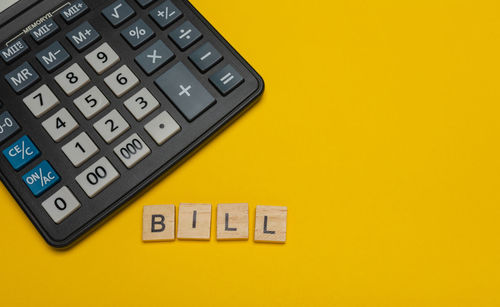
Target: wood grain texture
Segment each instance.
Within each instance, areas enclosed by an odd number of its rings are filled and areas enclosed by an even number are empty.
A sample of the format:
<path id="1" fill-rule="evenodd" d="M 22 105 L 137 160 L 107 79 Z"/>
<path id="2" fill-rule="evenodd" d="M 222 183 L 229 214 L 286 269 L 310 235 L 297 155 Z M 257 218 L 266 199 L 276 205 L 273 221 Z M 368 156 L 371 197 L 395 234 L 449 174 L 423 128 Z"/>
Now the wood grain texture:
<path id="1" fill-rule="evenodd" d="M 247 240 L 249 236 L 249 225 L 248 208 L 248 204 L 217 204 L 217 240 Z"/>
<path id="2" fill-rule="evenodd" d="M 257 206 L 256 209 L 255 227 L 254 242 L 286 243 L 287 219 L 287 207 L 281 206 Z"/>
<path id="3" fill-rule="evenodd" d="M 177 239 L 204 240 L 210 240 L 211 226 L 211 204 L 180 204 L 179 209 L 179 218 L 177 234 Z"/>
<path id="4" fill-rule="evenodd" d="M 171 241 L 175 239 L 175 205 L 151 205 L 143 207 L 143 225 L 142 240 L 146 242 L 157 241 Z"/>

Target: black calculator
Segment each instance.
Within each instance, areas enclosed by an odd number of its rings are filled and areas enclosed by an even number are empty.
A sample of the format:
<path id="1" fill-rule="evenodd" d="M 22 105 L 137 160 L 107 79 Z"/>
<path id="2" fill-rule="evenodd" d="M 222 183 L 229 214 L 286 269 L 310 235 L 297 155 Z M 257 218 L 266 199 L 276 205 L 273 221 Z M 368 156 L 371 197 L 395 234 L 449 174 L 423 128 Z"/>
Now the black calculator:
<path id="1" fill-rule="evenodd" d="M 66 247 L 96 226 L 187 157 L 256 101 L 263 91 L 264 81 L 187 0 L 81 0 L 71 1 L 49 0 L 2 0 L 0 6 L 0 74 L 0 158 L 1 180 L 48 243 L 55 247 Z"/>

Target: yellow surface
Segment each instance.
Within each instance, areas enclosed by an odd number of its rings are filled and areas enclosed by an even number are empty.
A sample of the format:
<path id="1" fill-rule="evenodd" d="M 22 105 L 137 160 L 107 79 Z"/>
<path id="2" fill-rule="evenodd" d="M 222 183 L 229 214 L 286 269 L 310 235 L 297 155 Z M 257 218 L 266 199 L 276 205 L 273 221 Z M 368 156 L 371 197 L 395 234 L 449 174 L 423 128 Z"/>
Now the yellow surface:
<path id="1" fill-rule="evenodd" d="M 46 245 L 5 189 L 1 188 L 0 225 L 0 305 L 65 306 L 343 306 L 500 306 L 500 264 L 499 216 L 500 212 L 500 90 L 500 5 L 499 1 L 336 1 L 275 1 L 195 0 L 194 4 L 264 77 L 267 91 L 258 105 L 165 180 L 73 249 L 57 253 Z M 258 244 L 251 242 L 183 242 L 143 244 L 141 240 L 141 217 L 143 205 L 184 202 L 250 202 L 251 224 L 256 205 L 288 205 L 288 242 L 284 245 Z"/>

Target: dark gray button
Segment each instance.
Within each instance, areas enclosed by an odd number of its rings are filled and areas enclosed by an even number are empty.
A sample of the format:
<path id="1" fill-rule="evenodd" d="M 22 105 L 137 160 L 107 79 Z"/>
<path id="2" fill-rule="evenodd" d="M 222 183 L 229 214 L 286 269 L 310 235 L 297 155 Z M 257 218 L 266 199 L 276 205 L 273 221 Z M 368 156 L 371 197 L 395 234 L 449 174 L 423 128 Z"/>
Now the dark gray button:
<path id="1" fill-rule="evenodd" d="M 23 91 L 40 79 L 39 75 L 28 62 L 25 62 L 11 72 L 6 75 L 5 74 L 5 78 L 15 92 L 19 93 Z"/>
<path id="2" fill-rule="evenodd" d="M 29 46 L 20 38 L 13 42 L 7 47 L 3 49 L 0 53 L 3 59 L 6 63 L 9 63 L 15 60 L 24 54 L 29 51 Z"/>
<path id="3" fill-rule="evenodd" d="M 88 47 L 100 38 L 100 34 L 87 22 L 85 22 L 73 30 L 66 34 L 66 37 L 73 45 L 78 51 L 82 51 Z"/>
<path id="4" fill-rule="evenodd" d="M 66 8 L 62 9 L 60 14 L 61 16 L 68 24 L 74 21 L 81 16 L 86 13 L 89 9 L 85 2 L 81 0 L 77 0 L 72 3 L 69 7 L 64 7 Z"/>
<path id="5" fill-rule="evenodd" d="M 126 21 L 135 15 L 135 11 L 123 0 L 118 0 L 103 10 L 102 13 L 105 17 L 114 27 L 118 27 Z"/>
<path id="6" fill-rule="evenodd" d="M 244 81 L 243 77 L 230 65 L 226 65 L 225 67 L 214 74 L 209 78 L 212 84 L 224 95 L 226 95 L 239 85 Z"/>
<path id="7" fill-rule="evenodd" d="M 189 58 L 198 68 L 203 73 L 207 71 L 223 59 L 222 55 L 215 49 L 211 43 L 207 42 L 202 46 L 191 54 Z"/>
<path id="8" fill-rule="evenodd" d="M 188 120 L 191 121 L 215 103 L 215 99 L 192 74 L 183 63 L 179 62 L 174 66 L 155 80 L 155 83 L 174 104 Z"/>
<path id="9" fill-rule="evenodd" d="M 67 51 L 66 51 L 58 41 L 56 41 L 48 47 L 40 52 L 36 54 L 38 60 L 44 67 L 49 73 L 53 71 L 61 66 L 71 58 Z"/>
<path id="10" fill-rule="evenodd" d="M 153 2 L 157 0 L 136 0 L 137 3 L 143 8 L 147 7 L 148 6 Z"/>
<path id="11" fill-rule="evenodd" d="M 135 58 L 136 61 L 143 70 L 149 75 L 155 72 L 169 61 L 175 57 L 174 53 L 160 40 L 155 43 L 149 47 Z"/>
<path id="12" fill-rule="evenodd" d="M 59 27 L 55 21 L 51 19 L 48 19 L 37 26 L 37 27 L 30 31 L 31 36 L 36 42 L 40 43 L 54 34 L 59 30 Z"/>
<path id="13" fill-rule="evenodd" d="M 191 22 L 187 21 L 173 31 L 169 33 L 169 36 L 176 44 L 181 50 L 185 50 L 192 45 L 202 37 L 202 35 L 198 29 L 197 29 Z"/>
<path id="14" fill-rule="evenodd" d="M 169 0 L 164 2 L 149 12 L 150 17 L 157 23 L 160 28 L 164 29 L 182 16 L 182 12 Z"/>
<path id="15" fill-rule="evenodd" d="M 131 25 L 124 29 L 121 34 L 126 40 L 133 48 L 137 48 L 153 37 L 154 33 L 152 29 L 141 19 L 139 19 Z"/>
<path id="16" fill-rule="evenodd" d="M 2 143 L 3 142 L 9 138 L 21 128 L 19 126 L 12 116 L 8 111 L 6 111 L 1 114 L 0 115 L 0 143 Z"/>

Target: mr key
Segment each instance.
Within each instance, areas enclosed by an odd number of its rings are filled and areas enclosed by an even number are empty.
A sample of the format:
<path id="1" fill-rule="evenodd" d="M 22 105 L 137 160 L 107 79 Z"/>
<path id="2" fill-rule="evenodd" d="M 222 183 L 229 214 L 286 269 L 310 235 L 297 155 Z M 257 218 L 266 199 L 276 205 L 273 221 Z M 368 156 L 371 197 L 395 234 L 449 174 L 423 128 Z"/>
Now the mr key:
<path id="1" fill-rule="evenodd" d="M 253 103 L 263 92 L 263 81 L 251 67 L 186 0 L 125 0 L 111 1 L 79 0 L 71 2 L 55 0 L 20 0 L 8 12 L 17 11 L 15 18 L 0 27 L 0 37 L 3 42 L 0 89 L 3 93 L 0 114 L 0 177 L 13 196 L 49 244 L 58 247 L 69 245 L 171 169 Z"/>

